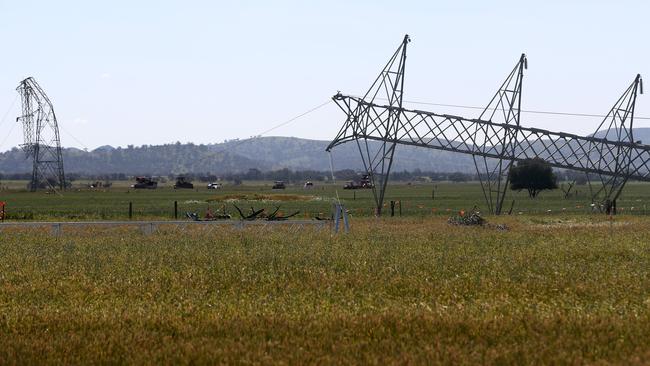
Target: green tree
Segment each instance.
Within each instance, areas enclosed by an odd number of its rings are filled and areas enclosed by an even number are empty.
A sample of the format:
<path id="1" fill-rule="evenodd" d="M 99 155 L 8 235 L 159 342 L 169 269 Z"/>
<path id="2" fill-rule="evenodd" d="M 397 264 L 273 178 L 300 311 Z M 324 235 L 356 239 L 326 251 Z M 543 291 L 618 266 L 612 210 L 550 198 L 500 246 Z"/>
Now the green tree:
<path id="1" fill-rule="evenodd" d="M 539 158 L 534 158 L 521 161 L 511 168 L 509 173 L 510 189 L 518 191 L 525 189 L 527 190 L 530 198 L 534 198 L 543 190 L 550 190 L 558 188 L 557 182 L 557 178 L 553 171 L 551 166 L 543 160 Z"/>

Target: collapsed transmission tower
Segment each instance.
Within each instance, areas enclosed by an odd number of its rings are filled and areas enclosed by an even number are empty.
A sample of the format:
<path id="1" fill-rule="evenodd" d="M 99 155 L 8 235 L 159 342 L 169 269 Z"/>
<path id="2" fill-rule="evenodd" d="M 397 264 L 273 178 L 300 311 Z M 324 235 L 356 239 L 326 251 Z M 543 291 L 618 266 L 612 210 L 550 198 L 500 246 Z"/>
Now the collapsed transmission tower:
<path id="1" fill-rule="evenodd" d="M 22 115 L 16 119 L 22 123 L 23 128 L 24 142 L 21 146 L 28 159 L 32 159 L 32 174 L 28 189 L 32 191 L 42 188 L 57 190 L 65 190 L 65 178 L 59 132 L 56 116 L 51 102 L 41 87 L 34 79 L 30 77 L 20 82 L 17 90 L 21 97 L 22 103 Z"/>
<path id="2" fill-rule="evenodd" d="M 644 92 L 641 76 L 637 75 L 597 129 L 598 135 L 584 136 L 520 126 L 521 98 L 524 71 L 527 67 L 527 57 L 523 54 L 502 85 L 477 119 L 403 108 L 402 102 L 407 45 L 411 40 L 407 35 L 366 94 L 362 97 L 337 94 L 332 98 L 347 117 L 342 128 L 327 148 L 327 152 L 339 144 L 356 141 L 365 168 L 372 180 L 377 216 L 381 213 L 388 180 L 397 144 L 408 145 L 467 154 L 473 157 L 488 209 L 495 214 L 501 214 L 508 187 L 508 173 L 514 162 L 538 158 L 554 167 L 584 172 L 589 177 L 597 176 L 601 182 L 594 189 L 595 179 L 589 179 L 593 203 L 616 210 L 616 201 L 627 181 L 631 179 L 650 181 L 650 146 L 634 140 L 632 132 L 636 97 Z M 379 104 L 378 100 L 389 102 Z"/>

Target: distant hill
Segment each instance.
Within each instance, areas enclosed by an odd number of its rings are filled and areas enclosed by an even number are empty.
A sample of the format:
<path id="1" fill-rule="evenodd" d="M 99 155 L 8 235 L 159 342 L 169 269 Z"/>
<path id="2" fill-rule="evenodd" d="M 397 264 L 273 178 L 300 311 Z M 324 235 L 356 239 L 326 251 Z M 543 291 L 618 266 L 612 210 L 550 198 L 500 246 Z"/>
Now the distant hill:
<path id="1" fill-rule="evenodd" d="M 634 128 L 633 130 L 632 128 L 633 137 L 635 141 L 641 141 L 641 143 L 646 144 L 650 144 L 650 128 Z M 593 135 L 594 136 L 600 138 L 601 138 L 605 137 L 606 133 L 605 132 L 607 131 L 599 131 L 599 132 Z M 611 137 L 613 136 L 613 132 L 610 132 L 609 136 Z"/>
<path id="2" fill-rule="evenodd" d="M 213 173 L 245 171 L 250 168 L 262 168 L 261 164 L 245 157 L 236 155 L 226 151 L 217 152 L 207 145 L 181 144 L 166 144 L 166 145 L 114 148 L 106 146 L 88 152 L 73 148 L 64 148 L 63 155 L 65 171 L 69 173 L 97 174 L 124 173 L 130 175 L 161 175 L 191 173 Z M 31 164 L 20 149 L 15 148 L 10 151 L 0 154 L 0 174 L 5 174 L 29 172 L 31 168 Z"/>
<path id="3" fill-rule="evenodd" d="M 329 157 L 325 150 L 330 141 L 310 140 L 287 137 L 267 137 L 243 141 L 236 141 L 211 146 L 216 150 L 225 150 L 237 155 L 261 162 L 266 170 L 272 170 L 286 168 L 297 170 L 316 170 L 325 171 L 330 169 Z M 400 171 L 404 170 L 411 171 L 418 169 L 425 171 L 452 172 L 471 172 L 474 166 L 470 156 L 437 150 L 419 148 L 410 146 L 398 145 L 395 157 L 393 171 Z M 336 146 L 332 151 L 332 157 L 334 169 L 352 169 L 359 170 L 363 169 L 363 165 L 358 147 L 354 142 Z M 375 143 L 371 147 L 377 149 L 379 144 Z"/>
<path id="4" fill-rule="evenodd" d="M 88 152 L 74 148 L 66 148 L 63 153 L 65 170 L 69 173 L 79 173 L 92 175 L 118 173 L 133 175 L 159 175 L 197 173 L 223 174 L 228 173 L 245 172 L 252 168 L 264 171 L 283 169 L 328 171 L 330 167 L 329 157 L 325 150 L 329 142 L 288 137 L 263 137 L 248 140 L 206 145 L 184 144 L 173 144 L 120 148 L 104 146 Z M 403 146 L 398 146 L 393 171 L 414 170 L 449 172 L 470 172 L 474 165 L 468 156 L 446 152 Z M 353 142 L 335 148 L 332 154 L 335 170 L 347 169 L 362 170 L 363 166 L 357 146 Z M 31 171 L 31 163 L 26 159 L 22 150 L 16 148 L 0 154 L 0 174 L 24 173 Z"/>
<path id="5" fill-rule="evenodd" d="M 64 149 L 64 161 L 66 172 L 95 175 L 101 174 L 122 173 L 130 175 L 160 175 L 194 173 L 210 173 L 218 175 L 228 173 L 245 172 L 252 168 L 267 171 L 287 168 L 293 170 L 311 170 L 326 171 L 330 169 L 329 155 L 324 151 L 330 141 L 311 140 L 289 137 L 263 137 L 247 140 L 235 140 L 223 143 L 206 145 L 184 144 L 170 144 L 122 148 L 105 145 L 91 151 L 85 151 L 74 148 Z M 470 155 L 398 145 L 392 171 L 413 171 L 417 169 L 424 171 L 474 173 L 474 165 Z M 353 142 L 335 147 L 332 153 L 334 170 L 350 169 L 362 171 L 363 167 L 357 145 Z M 0 174 L 24 173 L 31 171 L 31 163 L 26 160 L 22 150 L 16 148 L 0 154 Z M 650 144 L 650 128 L 637 128 L 633 130 L 635 140 Z M 601 131 L 595 136 L 604 136 Z"/>

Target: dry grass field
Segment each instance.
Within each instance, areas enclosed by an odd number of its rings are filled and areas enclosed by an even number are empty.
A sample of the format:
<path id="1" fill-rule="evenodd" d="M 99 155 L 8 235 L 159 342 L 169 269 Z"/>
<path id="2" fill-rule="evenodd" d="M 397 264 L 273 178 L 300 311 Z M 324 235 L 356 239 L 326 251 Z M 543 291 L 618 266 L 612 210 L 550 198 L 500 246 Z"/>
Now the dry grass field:
<path id="1" fill-rule="evenodd" d="M 611 220 L 600 216 L 550 216 L 489 218 L 491 223 L 505 223 L 509 229 L 448 226 L 444 217 L 389 219 L 355 219 L 351 234 L 334 236 L 327 230 L 250 229 L 190 230 L 181 232 L 162 227 L 149 236 L 130 229 L 81 230 L 53 238 L 48 232 L 5 230 L 0 241 L 0 364 L 204 364 L 209 363 L 270 364 L 648 364 L 650 359 L 650 222 L 646 217 L 619 216 Z"/>

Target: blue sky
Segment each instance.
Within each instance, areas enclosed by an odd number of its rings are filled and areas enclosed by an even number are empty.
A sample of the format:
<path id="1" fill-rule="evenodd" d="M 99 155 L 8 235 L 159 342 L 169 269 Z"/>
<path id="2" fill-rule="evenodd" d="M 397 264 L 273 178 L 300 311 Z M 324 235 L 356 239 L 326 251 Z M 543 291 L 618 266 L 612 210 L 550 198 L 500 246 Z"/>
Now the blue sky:
<path id="1" fill-rule="evenodd" d="M 406 33 L 412 37 L 408 55 L 405 100 L 484 106 L 524 51 L 528 55 L 529 67 L 525 76 L 522 108 L 529 109 L 605 114 L 638 73 L 650 75 L 650 49 L 648 45 L 650 6 L 646 1 L 232 1 L 70 1 L 0 0 L 0 38 L 3 60 L 0 75 L 0 116 L 9 115 L 0 124 L 0 152 L 17 145 L 22 139 L 20 128 L 12 128 L 18 109 L 15 87 L 22 78 L 33 75 L 52 98 L 62 129 L 62 145 L 93 148 L 101 145 L 154 144 L 173 142 L 211 143 L 256 135 L 327 100 L 338 90 L 353 94 L 363 94 Z M 342 113 L 332 104 L 271 133 L 277 135 L 331 140 L 344 120 Z M 596 118 L 522 116 L 523 125 L 583 134 L 592 133 L 600 121 Z M 480 111 L 427 106 L 431 111 L 477 117 Z M 650 100 L 648 95 L 638 98 L 637 116 L 650 116 Z M 650 127 L 650 120 L 637 120 L 636 126 Z"/>

